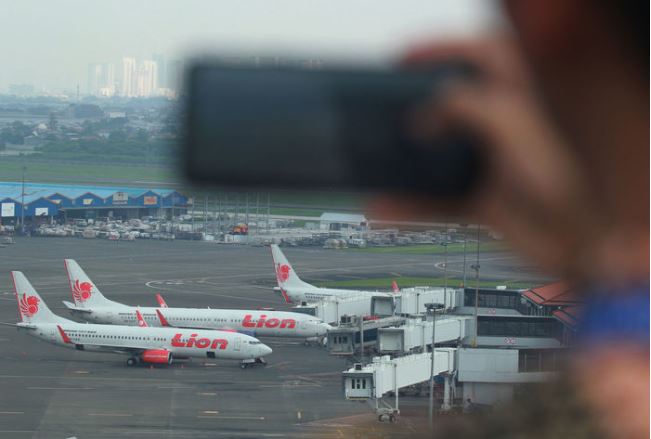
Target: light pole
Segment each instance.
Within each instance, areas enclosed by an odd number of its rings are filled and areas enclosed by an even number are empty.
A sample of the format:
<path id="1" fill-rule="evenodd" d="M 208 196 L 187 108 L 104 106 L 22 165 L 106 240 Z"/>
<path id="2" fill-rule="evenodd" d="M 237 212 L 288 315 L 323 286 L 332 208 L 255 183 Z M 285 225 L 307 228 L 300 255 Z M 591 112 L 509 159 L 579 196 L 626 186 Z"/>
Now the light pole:
<path id="1" fill-rule="evenodd" d="M 467 224 L 465 224 L 464 227 L 465 228 L 464 233 L 463 257 L 463 287 L 465 290 L 466 286 L 466 267 L 467 261 L 466 257 L 467 253 L 466 254 L 467 242 Z"/>
<path id="2" fill-rule="evenodd" d="M 24 199 L 25 195 L 25 178 L 26 166 L 23 165 L 22 170 L 22 177 L 21 198 L 21 234 L 25 235 L 24 234 L 24 229 L 25 207 Z"/>
<path id="3" fill-rule="evenodd" d="M 431 314 L 432 318 L 432 330 L 431 365 L 430 373 L 429 394 L 429 422 L 431 430 L 433 431 L 434 425 L 434 380 L 435 358 L 435 351 L 436 313 L 439 310 L 443 307 L 441 304 L 431 303 L 425 304 L 428 314 Z"/>
<path id="4" fill-rule="evenodd" d="M 474 329 L 473 348 L 477 348 L 478 326 L 478 309 L 479 287 L 479 274 L 480 266 L 479 262 L 480 244 L 480 226 L 478 223 L 477 228 L 477 242 L 476 259 L 476 263 L 470 267 L 475 270 L 475 292 L 474 315 Z"/>
<path id="5" fill-rule="evenodd" d="M 447 306 L 447 291 L 448 283 L 447 272 L 448 252 L 447 248 L 448 244 L 447 240 L 443 242 L 444 250 L 444 295 L 443 312 L 446 312 Z"/>

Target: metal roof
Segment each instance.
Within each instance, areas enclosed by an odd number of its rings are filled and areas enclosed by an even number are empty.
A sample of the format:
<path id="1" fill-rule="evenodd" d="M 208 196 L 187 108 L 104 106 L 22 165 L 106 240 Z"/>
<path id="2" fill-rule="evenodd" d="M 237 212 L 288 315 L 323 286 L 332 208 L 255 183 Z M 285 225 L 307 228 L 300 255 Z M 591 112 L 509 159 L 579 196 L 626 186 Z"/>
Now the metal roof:
<path id="1" fill-rule="evenodd" d="M 25 182 L 25 193 L 24 202 L 28 204 L 40 198 L 46 198 L 55 194 L 59 194 L 71 199 L 74 199 L 82 195 L 90 193 L 104 199 L 108 198 L 117 192 L 125 192 L 131 197 L 137 197 L 148 192 L 153 192 L 162 197 L 164 197 L 177 191 L 173 189 L 160 189 L 112 186 L 85 186 L 35 183 Z M 0 182 L 0 199 L 11 198 L 21 203 L 22 182 Z"/>
<path id="2" fill-rule="evenodd" d="M 522 293 L 522 296 L 528 299 L 536 305 L 549 306 L 555 306 L 570 305 L 582 302 L 576 297 L 574 289 L 564 282 L 558 282 L 539 287 L 533 288 Z"/>
<path id="3" fill-rule="evenodd" d="M 552 316 L 556 318 L 566 325 L 572 328 L 576 327 L 579 321 L 579 317 L 582 312 L 583 308 L 581 305 L 576 305 L 558 309 L 552 312 Z"/>

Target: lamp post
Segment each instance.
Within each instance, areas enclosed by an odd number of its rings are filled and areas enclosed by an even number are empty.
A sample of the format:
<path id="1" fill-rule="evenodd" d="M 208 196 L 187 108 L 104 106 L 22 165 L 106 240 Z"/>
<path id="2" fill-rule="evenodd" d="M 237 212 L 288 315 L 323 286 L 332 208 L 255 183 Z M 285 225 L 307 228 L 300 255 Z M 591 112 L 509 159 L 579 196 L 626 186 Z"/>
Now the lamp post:
<path id="1" fill-rule="evenodd" d="M 22 166 L 22 177 L 21 198 L 21 224 L 20 222 L 21 230 L 21 234 L 24 235 L 24 227 L 25 209 L 25 205 L 24 201 L 25 195 L 25 178 L 26 166 Z"/>
<path id="2" fill-rule="evenodd" d="M 474 315 L 474 327 L 473 348 L 477 348 L 478 326 L 478 309 L 479 287 L 479 274 L 480 266 L 479 262 L 480 244 L 480 226 L 478 223 L 477 228 L 477 241 L 476 260 L 476 264 L 474 264 L 470 267 L 475 271 L 475 292 Z"/>
<path id="3" fill-rule="evenodd" d="M 448 254 L 448 250 L 447 248 L 448 244 L 447 240 L 442 243 L 444 247 L 444 295 L 443 308 L 443 312 L 445 312 L 447 308 L 447 293 L 448 283 L 447 272 Z"/>
<path id="4" fill-rule="evenodd" d="M 468 241 L 468 235 L 467 231 L 463 233 L 463 287 L 466 288 L 466 244 Z"/>
<path id="5" fill-rule="evenodd" d="M 442 304 L 430 303 L 425 304 L 428 314 L 431 314 L 432 318 L 432 337 L 431 360 L 429 391 L 429 421 L 430 427 L 433 432 L 434 424 L 434 379 L 435 357 L 435 350 L 436 312 L 443 308 Z"/>

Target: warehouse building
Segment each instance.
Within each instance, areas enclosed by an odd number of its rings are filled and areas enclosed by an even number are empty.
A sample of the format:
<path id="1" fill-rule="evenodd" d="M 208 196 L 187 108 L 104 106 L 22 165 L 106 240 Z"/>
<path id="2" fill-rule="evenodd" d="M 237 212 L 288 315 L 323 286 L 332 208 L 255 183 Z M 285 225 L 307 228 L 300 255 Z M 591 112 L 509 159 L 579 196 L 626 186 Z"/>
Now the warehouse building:
<path id="1" fill-rule="evenodd" d="M 162 216 L 177 215 L 186 212 L 191 199 L 175 190 L 167 189 L 153 189 L 129 187 L 85 186 L 32 183 L 8 182 L 0 182 L 0 219 L 3 224 L 18 224 L 23 217 L 26 223 L 37 223 L 54 219 L 61 220 L 76 218 L 100 218 L 104 217 L 119 219 L 140 218 L 146 216 Z"/>
<path id="2" fill-rule="evenodd" d="M 366 231 L 368 228 L 368 221 L 364 215 L 359 214 L 324 212 L 320 217 L 320 230 L 325 231 L 354 232 L 359 231 Z"/>

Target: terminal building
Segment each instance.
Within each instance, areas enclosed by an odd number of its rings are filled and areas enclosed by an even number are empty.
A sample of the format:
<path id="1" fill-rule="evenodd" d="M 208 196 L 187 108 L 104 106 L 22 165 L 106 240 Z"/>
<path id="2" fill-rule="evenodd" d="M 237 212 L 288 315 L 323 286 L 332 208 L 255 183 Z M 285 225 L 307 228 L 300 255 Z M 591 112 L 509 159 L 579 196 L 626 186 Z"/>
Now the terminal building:
<path id="1" fill-rule="evenodd" d="M 23 217 L 26 224 L 30 223 L 34 224 L 55 220 L 65 220 L 75 218 L 93 219 L 100 218 L 127 219 L 148 216 L 160 216 L 177 215 L 186 212 L 191 199 L 175 190 L 169 189 L 155 189 L 128 187 L 88 186 L 11 182 L 0 182 L 0 221 L 4 224 L 18 224 Z"/>
<path id="2" fill-rule="evenodd" d="M 554 378 L 570 356 L 581 307 L 580 299 L 566 283 L 558 282 L 526 290 L 498 288 L 455 289 L 451 298 L 439 289 L 439 296 L 427 297 L 428 307 L 436 306 L 441 315 L 435 319 L 431 312 L 408 315 L 401 313 L 405 320 L 397 324 L 384 317 L 366 323 L 367 318 L 358 319 L 359 324 L 342 325 L 331 333 L 336 336 L 328 339 L 328 347 L 332 354 L 355 356 L 356 348 L 368 351 L 353 367 L 343 372 L 345 398 L 350 399 L 374 400 L 380 421 L 388 413 L 394 419 L 399 413 L 399 393 L 406 393 L 408 388 L 415 388 L 418 395 L 429 379 L 431 371 L 436 377 L 435 398 L 440 409 L 446 410 L 469 399 L 480 406 L 510 402 L 522 385 L 544 382 Z M 389 402 L 381 398 L 387 394 L 395 396 L 395 406 L 391 408 Z M 423 293 L 415 289 L 406 289 L 395 296 Z M 370 350 L 380 355 L 375 358 Z M 371 362 L 363 362 L 365 356 Z"/>

